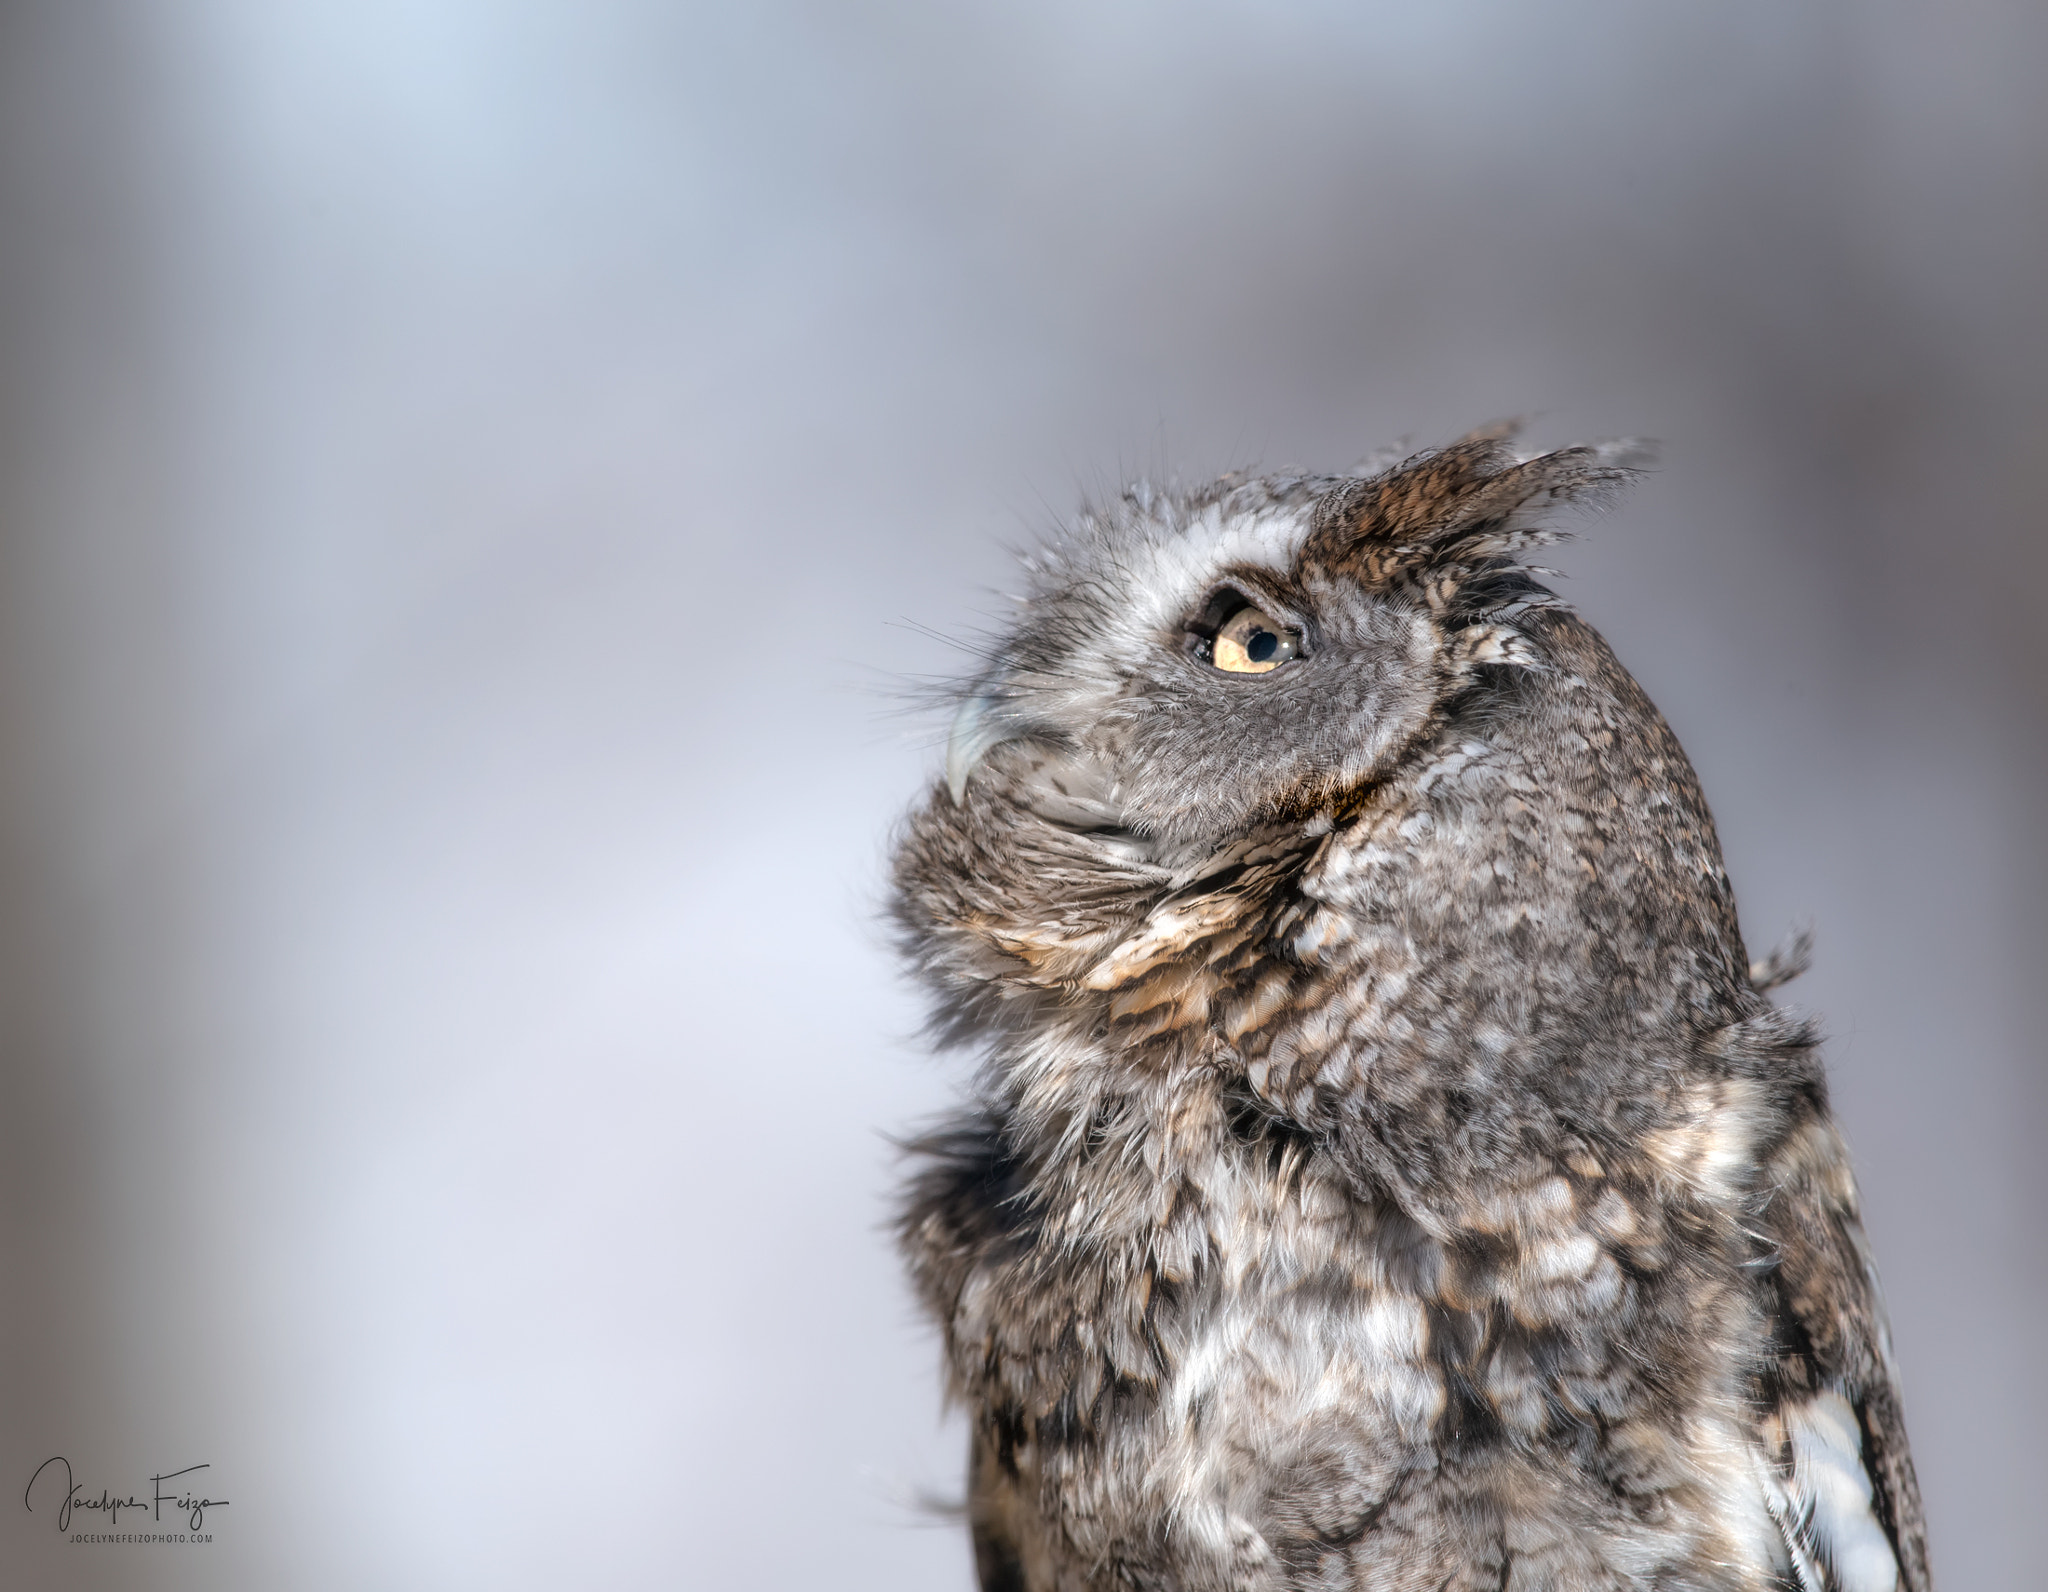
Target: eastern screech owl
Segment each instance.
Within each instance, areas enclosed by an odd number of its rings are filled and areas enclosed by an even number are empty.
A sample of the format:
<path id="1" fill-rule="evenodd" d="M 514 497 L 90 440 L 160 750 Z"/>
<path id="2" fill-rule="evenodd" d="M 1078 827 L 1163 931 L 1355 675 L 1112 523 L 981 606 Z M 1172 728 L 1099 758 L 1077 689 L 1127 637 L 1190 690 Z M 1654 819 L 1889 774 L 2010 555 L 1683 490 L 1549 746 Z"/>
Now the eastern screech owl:
<path id="1" fill-rule="evenodd" d="M 1518 456 L 1503 428 L 1362 478 L 1226 478 L 1188 495 L 1137 488 L 1031 560 L 1032 591 L 959 705 L 943 781 L 909 820 L 894 865 L 894 915 L 947 1038 L 986 1054 L 973 1111 L 920 1143 L 901 1233 L 920 1295 L 943 1329 L 950 1389 L 972 1415 L 969 1514 L 987 1592 L 1730 1588 L 1925 1592 L 1922 1519 L 1877 1290 L 1811 1029 L 1764 998 L 1789 961 L 1749 963 L 1709 811 L 1671 730 L 1596 633 L 1520 563 L 1549 509 L 1625 478 L 1623 448 Z"/>

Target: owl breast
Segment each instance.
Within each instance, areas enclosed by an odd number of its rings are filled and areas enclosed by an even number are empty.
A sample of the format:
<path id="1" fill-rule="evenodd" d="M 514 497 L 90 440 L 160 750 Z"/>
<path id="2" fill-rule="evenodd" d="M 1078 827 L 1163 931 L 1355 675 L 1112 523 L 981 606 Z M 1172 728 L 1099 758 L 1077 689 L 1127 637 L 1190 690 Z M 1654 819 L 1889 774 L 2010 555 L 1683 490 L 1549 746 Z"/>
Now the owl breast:
<path id="1" fill-rule="evenodd" d="M 1173 1143 L 1148 1145 L 1128 1116 L 1106 1115 L 1068 1206 L 1023 1217 L 1001 1175 L 976 1174 L 973 1215 L 926 1213 L 927 1244 L 945 1227 L 958 1270 L 928 1269 L 927 1289 L 949 1290 L 953 1375 L 976 1406 L 997 1412 L 975 1470 L 976 1512 L 1004 1526 L 1041 1587 L 1113 1585 L 1083 1567 L 1172 1561 L 1181 1587 L 1280 1588 L 1392 1566 L 1437 1567 L 1428 1587 L 1493 1563 L 1472 1585 L 1500 1586 L 1498 1554 L 1517 1554 L 1538 1585 L 1624 1586 L 1691 1565 L 1705 1586 L 1768 1586 L 1770 1527 L 1732 1381 L 1702 1368 L 1737 1364 L 1728 1347 L 1757 1330 L 1740 1290 L 1670 1277 L 1667 1218 L 1590 1159 L 1474 1201 L 1462 1225 L 1438 1234 L 1388 1200 L 1367 1200 L 1315 1144 L 1281 1130 L 1220 1072 L 1192 1067 L 1157 1091 Z M 1696 1361 L 1646 1367 L 1625 1336 L 1678 1307 L 1702 1352 Z M 1701 1102 L 1701 1140 L 1735 1130 L 1741 1101 Z M 1164 1196 L 1148 1164 L 1180 1168 Z"/>

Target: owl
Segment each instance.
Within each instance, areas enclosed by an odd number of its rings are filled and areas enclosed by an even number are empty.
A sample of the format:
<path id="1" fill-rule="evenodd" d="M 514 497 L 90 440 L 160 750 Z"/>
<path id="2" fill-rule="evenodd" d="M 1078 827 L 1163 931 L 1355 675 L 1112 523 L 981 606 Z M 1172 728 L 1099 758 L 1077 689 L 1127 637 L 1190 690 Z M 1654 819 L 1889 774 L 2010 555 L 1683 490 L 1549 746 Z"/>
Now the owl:
<path id="1" fill-rule="evenodd" d="M 899 1230 L 917 1291 L 942 1332 L 948 1388 L 971 1419 L 967 1509 L 983 1592 L 1258 1592 L 1286 1588 L 1926 1592 L 1923 1521 L 1877 1284 L 1810 1024 L 1767 1000 L 1803 951 L 1749 961 L 1709 809 L 1672 731 L 1602 640 L 1520 556 L 1555 535 L 1545 516 L 1623 483 L 1639 460 L 1623 445 L 1527 454 L 1499 427 L 1366 476 L 1226 478 L 1191 493 L 1136 487 L 1027 561 L 1031 589 L 958 702 L 943 776 L 905 823 L 893 862 L 893 912 L 905 954 L 934 999 L 936 1034 L 982 1057 L 969 1109 L 917 1142 Z"/>

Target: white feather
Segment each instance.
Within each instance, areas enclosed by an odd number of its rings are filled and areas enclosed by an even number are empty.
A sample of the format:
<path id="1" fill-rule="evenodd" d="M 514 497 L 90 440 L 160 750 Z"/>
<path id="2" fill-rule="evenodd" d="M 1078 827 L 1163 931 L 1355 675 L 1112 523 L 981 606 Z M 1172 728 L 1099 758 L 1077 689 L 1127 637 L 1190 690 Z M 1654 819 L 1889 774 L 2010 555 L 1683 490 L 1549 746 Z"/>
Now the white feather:
<path id="1" fill-rule="evenodd" d="M 1786 1407 L 1780 1418 L 1790 1465 L 1766 1471 L 1765 1494 L 1803 1592 L 1897 1592 L 1900 1577 L 1896 1558 L 1875 1513 L 1873 1485 L 1863 1463 L 1860 1427 L 1853 1408 L 1841 1394 L 1830 1390 Z"/>

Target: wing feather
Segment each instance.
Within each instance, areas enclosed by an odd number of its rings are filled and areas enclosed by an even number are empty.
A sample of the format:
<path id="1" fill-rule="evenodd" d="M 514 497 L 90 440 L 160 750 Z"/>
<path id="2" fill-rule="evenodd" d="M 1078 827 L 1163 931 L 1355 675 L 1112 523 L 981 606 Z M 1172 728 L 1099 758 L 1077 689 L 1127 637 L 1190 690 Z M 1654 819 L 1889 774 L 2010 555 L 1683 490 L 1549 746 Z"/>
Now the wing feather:
<path id="1" fill-rule="evenodd" d="M 1903 1424 L 1897 1379 L 1881 1297 L 1858 1215 L 1855 1187 L 1841 1139 L 1818 1107 L 1774 1156 L 1761 1229 L 1775 1264 L 1766 1273 L 1767 1306 L 1773 1319 L 1773 1354 L 1759 1385 L 1760 1441 L 1773 1469 L 1766 1495 L 1802 1592 L 1931 1592 L 1921 1507 Z"/>

